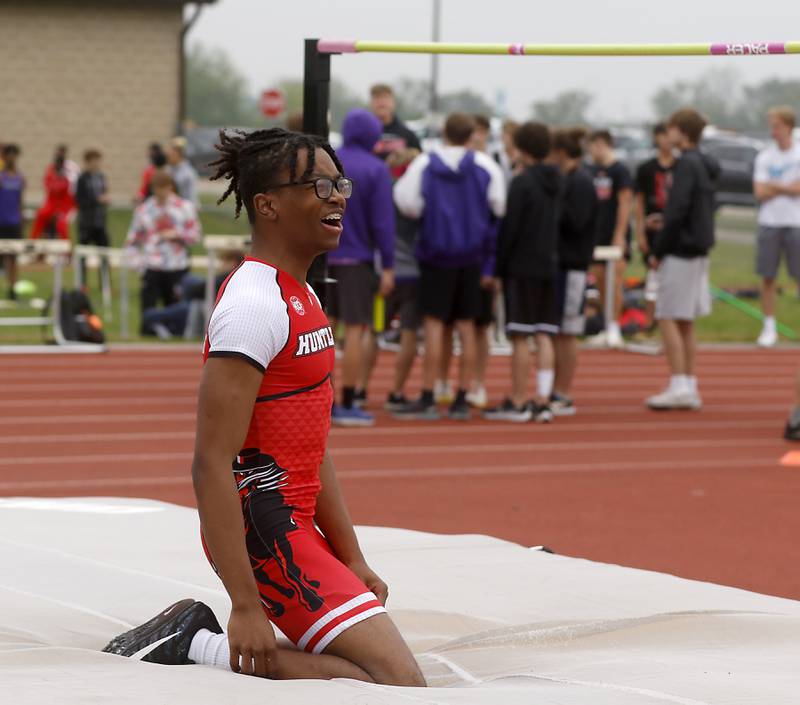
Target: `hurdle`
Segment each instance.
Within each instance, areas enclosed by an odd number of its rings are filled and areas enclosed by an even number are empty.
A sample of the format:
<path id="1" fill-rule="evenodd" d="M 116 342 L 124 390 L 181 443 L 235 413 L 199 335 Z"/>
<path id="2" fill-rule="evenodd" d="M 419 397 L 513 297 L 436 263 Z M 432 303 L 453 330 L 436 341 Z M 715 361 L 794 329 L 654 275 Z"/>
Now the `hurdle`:
<path id="1" fill-rule="evenodd" d="M 52 258 L 53 275 L 53 288 L 51 302 L 47 315 L 35 316 L 16 316 L 0 317 L 0 326 L 13 327 L 35 327 L 48 326 L 52 328 L 53 336 L 56 346 L 38 345 L 0 345 L 0 353 L 26 353 L 49 352 L 103 352 L 107 349 L 102 345 L 72 341 L 65 339 L 61 326 L 61 296 L 64 286 L 64 268 L 72 248 L 70 240 L 62 240 L 2 239 L 0 243 L 0 255 L 33 256 L 37 257 L 42 256 Z"/>
<path id="2" fill-rule="evenodd" d="M 81 261 L 86 261 L 87 265 L 95 264 L 100 268 L 101 276 L 101 289 L 104 317 L 109 321 L 113 320 L 113 308 L 111 278 L 111 268 L 119 268 L 119 287 L 120 297 L 119 306 L 120 328 L 120 337 L 127 338 L 129 329 L 129 289 L 128 280 L 129 268 L 128 263 L 129 253 L 123 248 L 118 248 L 89 245 L 77 245 L 72 249 L 75 260 L 73 271 L 75 289 L 81 289 L 86 283 L 83 279 Z"/>

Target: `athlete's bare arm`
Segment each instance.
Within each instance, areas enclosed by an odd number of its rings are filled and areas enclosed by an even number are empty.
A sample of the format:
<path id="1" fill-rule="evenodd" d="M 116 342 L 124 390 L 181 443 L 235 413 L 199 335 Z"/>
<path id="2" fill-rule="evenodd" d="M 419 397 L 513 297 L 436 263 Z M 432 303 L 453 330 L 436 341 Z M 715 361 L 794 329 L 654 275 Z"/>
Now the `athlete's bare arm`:
<path id="1" fill-rule="evenodd" d="M 231 468 L 232 462 L 244 442 L 256 398 L 263 374 L 246 361 L 236 358 L 211 357 L 205 363 L 199 393 L 196 439 L 192 475 L 204 537 L 216 567 L 231 600 L 232 608 L 228 629 L 232 670 L 241 671 L 264 676 L 271 672 L 271 663 L 275 657 L 276 644 L 273 630 L 263 611 L 259 594 L 246 549 L 244 526 L 240 502 Z"/>
<path id="2" fill-rule="evenodd" d="M 378 598 L 385 605 L 388 595 L 388 587 L 368 566 L 358 543 L 351 519 L 343 498 L 333 462 L 329 451 L 326 451 L 320 470 L 322 489 L 317 498 L 315 519 L 318 525 L 339 559 L 353 571 Z"/>
<path id="3" fill-rule="evenodd" d="M 244 442 L 262 376 L 251 364 L 237 358 L 210 357 L 205 364 L 199 392 L 196 444 L 192 473 L 204 536 L 213 560 L 232 602 L 232 609 L 228 629 L 231 669 L 242 673 L 280 679 L 340 677 L 405 685 L 423 683 L 408 650 L 387 615 L 381 614 L 354 626 L 332 642 L 326 653 L 318 655 L 277 648 L 272 626 L 263 610 L 247 552 L 241 507 L 232 472 L 232 462 Z M 336 491 L 332 481 L 328 478 L 329 494 Z M 338 517 L 337 511 L 329 512 L 328 516 Z"/>

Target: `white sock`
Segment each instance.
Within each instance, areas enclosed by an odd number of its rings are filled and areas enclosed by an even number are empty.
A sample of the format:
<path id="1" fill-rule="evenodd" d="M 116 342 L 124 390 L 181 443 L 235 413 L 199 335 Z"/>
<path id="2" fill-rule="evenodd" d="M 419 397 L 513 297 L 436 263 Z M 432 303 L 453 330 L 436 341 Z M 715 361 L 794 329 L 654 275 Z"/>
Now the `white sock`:
<path id="1" fill-rule="evenodd" d="M 537 381 L 537 394 L 543 398 L 549 400 L 552 393 L 554 378 L 554 369 L 543 369 L 537 371 L 536 375 Z"/>
<path id="2" fill-rule="evenodd" d="M 763 323 L 764 330 L 776 330 L 776 320 L 774 316 L 765 316 Z"/>
<path id="3" fill-rule="evenodd" d="M 689 391 L 694 394 L 697 394 L 698 388 L 697 377 L 693 375 L 687 375 L 686 378 L 688 385 Z"/>
<path id="4" fill-rule="evenodd" d="M 621 335 L 621 329 L 618 321 L 610 321 L 607 326 L 607 331 L 609 335 L 617 336 Z"/>
<path id="5" fill-rule="evenodd" d="M 678 393 L 684 393 L 689 391 L 689 383 L 686 375 L 678 374 L 676 375 L 672 375 L 670 379 L 670 391 Z"/>
<path id="6" fill-rule="evenodd" d="M 188 653 L 188 658 L 198 664 L 216 667 L 226 670 L 230 670 L 230 657 L 228 637 L 226 633 L 216 634 L 206 629 L 200 629 L 193 638 Z"/>

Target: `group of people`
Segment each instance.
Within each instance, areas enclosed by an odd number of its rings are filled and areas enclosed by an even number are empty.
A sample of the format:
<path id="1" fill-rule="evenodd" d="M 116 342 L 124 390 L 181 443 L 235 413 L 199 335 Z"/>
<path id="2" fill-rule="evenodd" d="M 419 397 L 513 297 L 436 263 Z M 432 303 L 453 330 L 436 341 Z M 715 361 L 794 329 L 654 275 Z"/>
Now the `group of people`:
<path id="1" fill-rule="evenodd" d="M 375 419 L 364 407 L 375 354 L 375 294 L 385 299 L 385 321 L 399 319 L 400 340 L 393 385 L 384 406 L 398 418 L 432 420 L 440 418 L 439 404 L 448 403 L 447 416 L 465 421 L 477 407 L 487 420 L 552 422 L 554 416 L 575 414 L 571 391 L 577 365 L 577 337 L 584 334 L 584 300 L 590 271 L 602 296 L 606 264 L 594 261 L 595 246 L 617 246 L 625 256 L 617 262 L 615 313 L 621 312 L 623 270 L 632 250 L 634 216 L 637 243 L 651 270 L 648 288 L 653 304 L 651 314 L 661 329 L 672 375 L 665 391 L 646 400 L 653 409 L 700 408 L 701 402 L 694 373 L 694 319 L 709 312 L 708 254 L 714 243 L 714 183 L 720 167 L 696 148 L 706 121 L 694 110 L 684 109 L 653 130 L 657 155 L 639 168 L 635 177 L 615 155 L 612 135 L 607 130 L 551 129 L 542 123 L 504 124 L 502 152 L 488 153 L 489 122 L 485 117 L 453 112 L 444 123 L 443 144 L 423 153 L 417 136 L 397 120 L 392 88 L 381 84 L 372 89 L 370 110 L 358 109 L 347 114 L 343 127 L 344 145 L 338 152 L 346 174 L 357 184 L 346 210 L 340 246 L 328 256 L 333 284 L 328 294 L 330 317 L 345 327 L 340 393 L 333 415 L 334 424 L 371 425 Z M 497 295 L 502 292 L 506 333 L 511 343 L 510 393 L 499 405 L 488 408 L 484 380 Z M 419 330 L 425 334 L 421 397 L 411 401 L 405 395 L 405 386 L 416 355 Z M 454 337 L 460 347 L 458 386 L 453 390 L 448 382 Z M 617 315 L 605 327 L 610 345 L 622 342 Z M 535 389 L 529 393 L 533 347 L 536 358 Z"/>
<path id="2" fill-rule="evenodd" d="M 139 188 L 134 196 L 135 208 L 125 244 L 130 249 L 130 265 L 142 272 L 141 301 L 143 335 L 158 334 L 164 337 L 179 329 L 184 307 L 168 308 L 186 300 L 184 292 L 197 289 L 197 283 L 184 280 L 189 272 L 189 248 L 199 241 L 201 233 L 198 213 L 197 174 L 185 156 L 186 140 L 179 136 L 170 141 L 164 150 L 158 142 L 149 145 L 147 165 L 143 171 Z M 103 153 L 95 147 L 84 151 L 82 168 L 69 158 L 67 145 L 58 145 L 44 175 L 44 199 L 35 216 L 30 233 L 31 239 L 50 238 L 70 239 L 70 224 L 77 218 L 77 244 L 107 247 L 111 244 L 108 229 L 108 209 L 111 199 L 108 180 L 103 170 Z M 18 165 L 21 149 L 17 144 L 5 144 L 2 149 L 2 167 L 0 171 L 0 238 L 22 238 L 24 234 L 23 208 L 26 180 Z M 16 257 L 6 254 L 3 263 L 7 280 L 9 298 L 14 298 L 17 276 Z M 86 265 L 84 257 L 78 259 L 82 274 L 81 280 L 86 284 Z M 108 268 L 107 259 L 100 257 L 101 267 Z"/>

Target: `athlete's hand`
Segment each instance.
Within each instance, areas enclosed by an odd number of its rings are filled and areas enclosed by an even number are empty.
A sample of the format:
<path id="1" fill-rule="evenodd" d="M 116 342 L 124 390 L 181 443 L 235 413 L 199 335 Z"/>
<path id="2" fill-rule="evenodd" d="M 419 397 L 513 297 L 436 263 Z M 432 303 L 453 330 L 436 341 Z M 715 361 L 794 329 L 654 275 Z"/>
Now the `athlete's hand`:
<path id="1" fill-rule="evenodd" d="M 393 269 L 384 269 L 381 274 L 380 283 L 378 293 L 384 298 L 389 296 L 395 287 L 395 277 Z"/>
<path id="2" fill-rule="evenodd" d="M 349 564 L 348 568 L 363 582 L 370 591 L 374 593 L 383 606 L 385 605 L 388 598 L 388 587 L 384 581 L 363 561 L 360 560 Z"/>
<path id="3" fill-rule="evenodd" d="M 228 624 L 228 636 L 230 655 L 230 667 L 235 672 L 269 678 L 275 674 L 277 661 L 277 651 L 275 634 L 271 624 L 258 604 L 255 608 L 233 608 Z"/>

